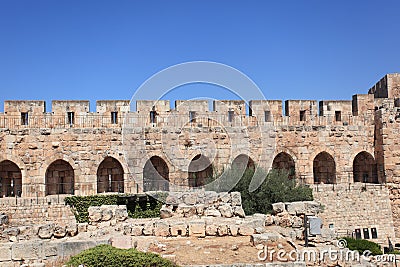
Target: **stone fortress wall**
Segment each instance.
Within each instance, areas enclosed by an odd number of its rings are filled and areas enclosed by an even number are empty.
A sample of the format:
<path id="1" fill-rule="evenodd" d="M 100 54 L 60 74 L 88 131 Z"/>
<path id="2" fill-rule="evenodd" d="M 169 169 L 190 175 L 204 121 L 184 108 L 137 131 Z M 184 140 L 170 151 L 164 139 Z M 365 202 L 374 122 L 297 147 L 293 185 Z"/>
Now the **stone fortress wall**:
<path id="1" fill-rule="evenodd" d="M 250 100 L 248 115 L 245 101 L 214 101 L 213 110 L 209 110 L 207 100 L 176 101 L 175 108 L 171 109 L 169 100 L 136 101 L 136 112 L 128 100 L 96 101 L 96 112 L 90 112 L 89 101 L 53 101 L 51 111 L 46 113 L 46 103 L 42 101 L 5 101 L 4 113 L 0 113 L 0 159 L 1 195 L 6 198 L 16 196 L 26 198 L 42 197 L 61 194 L 89 195 L 97 193 L 114 192 L 135 193 L 150 190 L 175 190 L 160 179 L 152 179 L 158 175 L 170 181 L 173 185 L 191 187 L 204 185 L 206 176 L 220 172 L 236 162 L 249 161 L 248 168 L 255 164 L 268 169 L 272 166 L 286 169 L 302 183 L 342 185 L 357 184 L 383 184 L 388 191 L 393 217 L 394 229 L 399 238 L 400 214 L 400 158 L 398 153 L 400 126 L 400 74 L 388 74 L 364 95 L 354 95 L 352 100 L 341 101 L 285 100 L 283 113 L 283 102 L 278 100 Z M 199 164 L 208 168 L 197 168 Z"/>

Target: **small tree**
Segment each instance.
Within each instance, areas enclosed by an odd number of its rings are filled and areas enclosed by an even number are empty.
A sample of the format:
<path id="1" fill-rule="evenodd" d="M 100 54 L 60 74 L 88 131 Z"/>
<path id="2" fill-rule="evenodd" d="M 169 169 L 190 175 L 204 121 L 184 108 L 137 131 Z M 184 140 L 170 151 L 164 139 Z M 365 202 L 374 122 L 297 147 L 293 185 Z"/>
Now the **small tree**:
<path id="1" fill-rule="evenodd" d="M 312 190 L 309 186 L 297 184 L 295 179 L 288 179 L 289 174 L 286 170 L 273 169 L 267 174 L 265 174 L 265 179 L 259 187 L 254 192 L 249 192 L 249 186 L 254 174 L 254 170 L 248 169 L 243 173 L 242 177 L 236 185 L 231 191 L 240 191 L 242 198 L 242 205 L 245 212 L 248 216 L 255 213 L 272 213 L 272 203 L 285 202 L 304 201 L 313 200 Z"/>

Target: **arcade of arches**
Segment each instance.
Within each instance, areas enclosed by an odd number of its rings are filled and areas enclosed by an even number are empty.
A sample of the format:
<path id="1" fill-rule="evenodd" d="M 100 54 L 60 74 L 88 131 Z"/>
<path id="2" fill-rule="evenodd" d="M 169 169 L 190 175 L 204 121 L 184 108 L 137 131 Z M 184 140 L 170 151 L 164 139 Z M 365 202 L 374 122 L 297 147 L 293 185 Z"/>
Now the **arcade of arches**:
<path id="1" fill-rule="evenodd" d="M 273 161 L 272 166 L 273 169 L 277 169 L 286 170 L 288 173 L 289 180 L 295 178 L 295 163 L 292 157 L 288 154 L 284 152 L 281 152 L 277 154 Z"/>
<path id="2" fill-rule="evenodd" d="M 377 167 L 374 159 L 372 155 L 364 151 L 359 153 L 358 153 L 353 162 L 353 176 L 354 182 L 374 183 L 378 183 Z"/>
<path id="3" fill-rule="evenodd" d="M 321 183 L 324 184 L 331 184 L 336 183 L 336 165 L 334 159 L 329 153 L 325 152 L 320 152 L 314 159 L 313 163 L 313 167 L 314 183 L 317 184 Z"/>
<path id="4" fill-rule="evenodd" d="M 111 192 L 115 192 L 124 193 L 124 172 L 122 166 L 119 161 L 111 157 L 106 157 L 101 163 L 98 168 L 97 173 L 97 193 Z"/>
<path id="5" fill-rule="evenodd" d="M 190 163 L 188 168 L 188 172 L 189 186 L 191 187 L 195 187 L 204 186 L 209 178 L 212 178 L 213 174 L 213 169 L 212 165 L 210 161 L 206 156 L 200 154 L 196 156 L 195 156 Z"/>
<path id="6" fill-rule="evenodd" d="M 21 196 L 22 190 L 22 176 L 20 168 L 14 163 L 8 160 L 3 160 L 5 161 L 0 162 L 0 191 L 1 197 Z"/>
<path id="7" fill-rule="evenodd" d="M 46 173 L 46 195 L 63 194 L 74 194 L 74 171 L 71 165 L 67 162 L 63 160 L 56 160 L 47 168 Z"/>
<path id="8" fill-rule="evenodd" d="M 50 164 L 46 171 L 45 177 L 46 191 L 46 195 L 63 194 L 74 194 L 74 170 L 70 164 L 63 160 L 59 159 Z M 110 192 L 124 192 L 124 171 L 120 162 L 112 157 L 106 157 L 100 164 L 97 170 L 97 193 Z M 143 179 L 144 191 L 169 191 L 169 169 L 167 164 L 161 157 L 153 156 L 146 163 L 143 169 Z M 0 197 L 22 196 L 22 174 L 20 168 L 13 162 L 9 160 L 0 161 Z M 354 182 L 373 183 L 379 183 L 377 172 L 377 166 L 374 157 L 369 153 L 364 151 L 357 154 L 353 161 L 353 176 Z M 315 184 L 321 183 L 328 184 L 336 183 L 336 164 L 334 159 L 328 152 L 321 152 L 313 159 L 313 175 Z M 197 187 L 204 186 L 208 178 L 212 178 L 213 174 L 213 167 L 210 161 L 206 156 L 199 154 L 193 158 L 189 165 L 188 172 L 188 182 L 190 187 Z M 278 169 L 284 169 L 289 171 L 289 178 L 295 178 L 295 162 L 291 156 L 285 152 L 281 152 L 276 155 L 273 161 L 272 167 Z M 255 163 L 249 156 L 242 154 L 233 159 L 232 166 L 249 169 L 255 168 Z"/>
<path id="9" fill-rule="evenodd" d="M 143 172 L 143 192 L 150 191 L 169 191 L 169 169 L 165 161 L 161 158 L 157 156 L 153 156 L 147 161 L 144 167 Z"/>

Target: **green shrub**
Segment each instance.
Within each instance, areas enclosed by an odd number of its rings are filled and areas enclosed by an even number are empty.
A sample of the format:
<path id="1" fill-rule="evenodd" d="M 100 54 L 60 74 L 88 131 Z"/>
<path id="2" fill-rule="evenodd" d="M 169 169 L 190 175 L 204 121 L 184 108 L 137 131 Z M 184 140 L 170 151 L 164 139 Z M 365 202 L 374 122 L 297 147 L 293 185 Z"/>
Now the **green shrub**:
<path id="1" fill-rule="evenodd" d="M 222 192 L 225 189 L 230 189 L 230 191 L 237 191 L 241 193 L 242 199 L 242 205 L 244 210 L 247 215 L 251 215 L 255 213 L 262 213 L 264 214 L 272 212 L 272 203 L 283 202 L 306 201 L 313 200 L 312 190 L 309 186 L 297 184 L 295 179 L 289 179 L 287 171 L 273 169 L 267 174 L 262 170 L 258 170 L 258 175 L 265 178 L 261 185 L 254 192 L 249 192 L 249 186 L 254 174 L 254 169 L 247 169 L 239 178 L 238 175 L 242 174 L 234 169 L 230 169 L 224 173 L 224 176 L 220 179 L 218 187 Z M 229 187 L 232 183 L 238 181 L 235 186 L 231 189 Z"/>
<path id="2" fill-rule="evenodd" d="M 73 196 L 65 198 L 65 204 L 70 205 L 76 219 L 78 223 L 88 222 L 88 209 L 90 206 L 113 205 L 126 205 L 127 207 L 129 217 L 136 218 L 155 218 L 159 216 L 159 211 L 162 205 L 163 200 L 165 200 L 166 194 L 164 193 L 158 193 L 151 196 L 139 197 L 139 198 L 134 195 L 122 195 L 116 194 L 104 195 L 82 196 Z"/>
<path id="3" fill-rule="evenodd" d="M 357 250 L 361 255 L 364 251 L 369 250 L 372 254 L 373 255 L 379 255 L 383 254 L 383 253 L 379 244 L 363 239 L 356 239 L 348 237 L 345 237 L 344 240 L 346 240 L 347 244 L 347 248 L 349 248 L 351 250 Z"/>
<path id="4" fill-rule="evenodd" d="M 164 259 L 160 256 L 152 253 L 144 252 L 137 251 L 136 249 L 121 249 L 115 248 L 109 245 L 100 245 L 93 248 L 85 250 L 77 255 L 72 257 L 66 264 L 68 266 L 78 267 L 79 265 L 83 265 L 86 267 L 99 267 L 103 266 L 112 267 L 134 267 L 138 266 L 149 267 L 176 267 L 177 265 L 168 260 Z"/>

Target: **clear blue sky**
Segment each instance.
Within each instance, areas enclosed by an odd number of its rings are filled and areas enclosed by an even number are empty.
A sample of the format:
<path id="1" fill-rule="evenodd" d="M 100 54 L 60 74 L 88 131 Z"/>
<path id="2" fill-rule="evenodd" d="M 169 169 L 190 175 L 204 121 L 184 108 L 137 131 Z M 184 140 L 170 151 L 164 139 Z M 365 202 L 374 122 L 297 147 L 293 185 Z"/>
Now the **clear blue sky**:
<path id="1" fill-rule="evenodd" d="M 35 99 L 48 101 L 48 111 L 52 99 L 83 99 L 91 101 L 91 110 L 95 110 L 95 100 L 106 99 L 130 99 L 135 90 L 147 79 L 158 71 L 175 64 L 197 60 L 220 62 L 234 67 L 248 75 L 261 88 L 268 99 L 351 99 L 352 94 L 363 93 L 386 73 L 400 72 L 399 31 L 400 22 L 399 17 L 400 1 L 361 1 L 357 0 L 335 1 L 313 0 L 305 1 L 156 1 L 48 0 L 0 0 L 0 93 L 1 111 L 4 99 Z M 201 85 L 183 87 L 169 96 L 173 99 L 195 97 Z M 217 98 L 231 98 L 225 91 L 202 85 Z"/>

